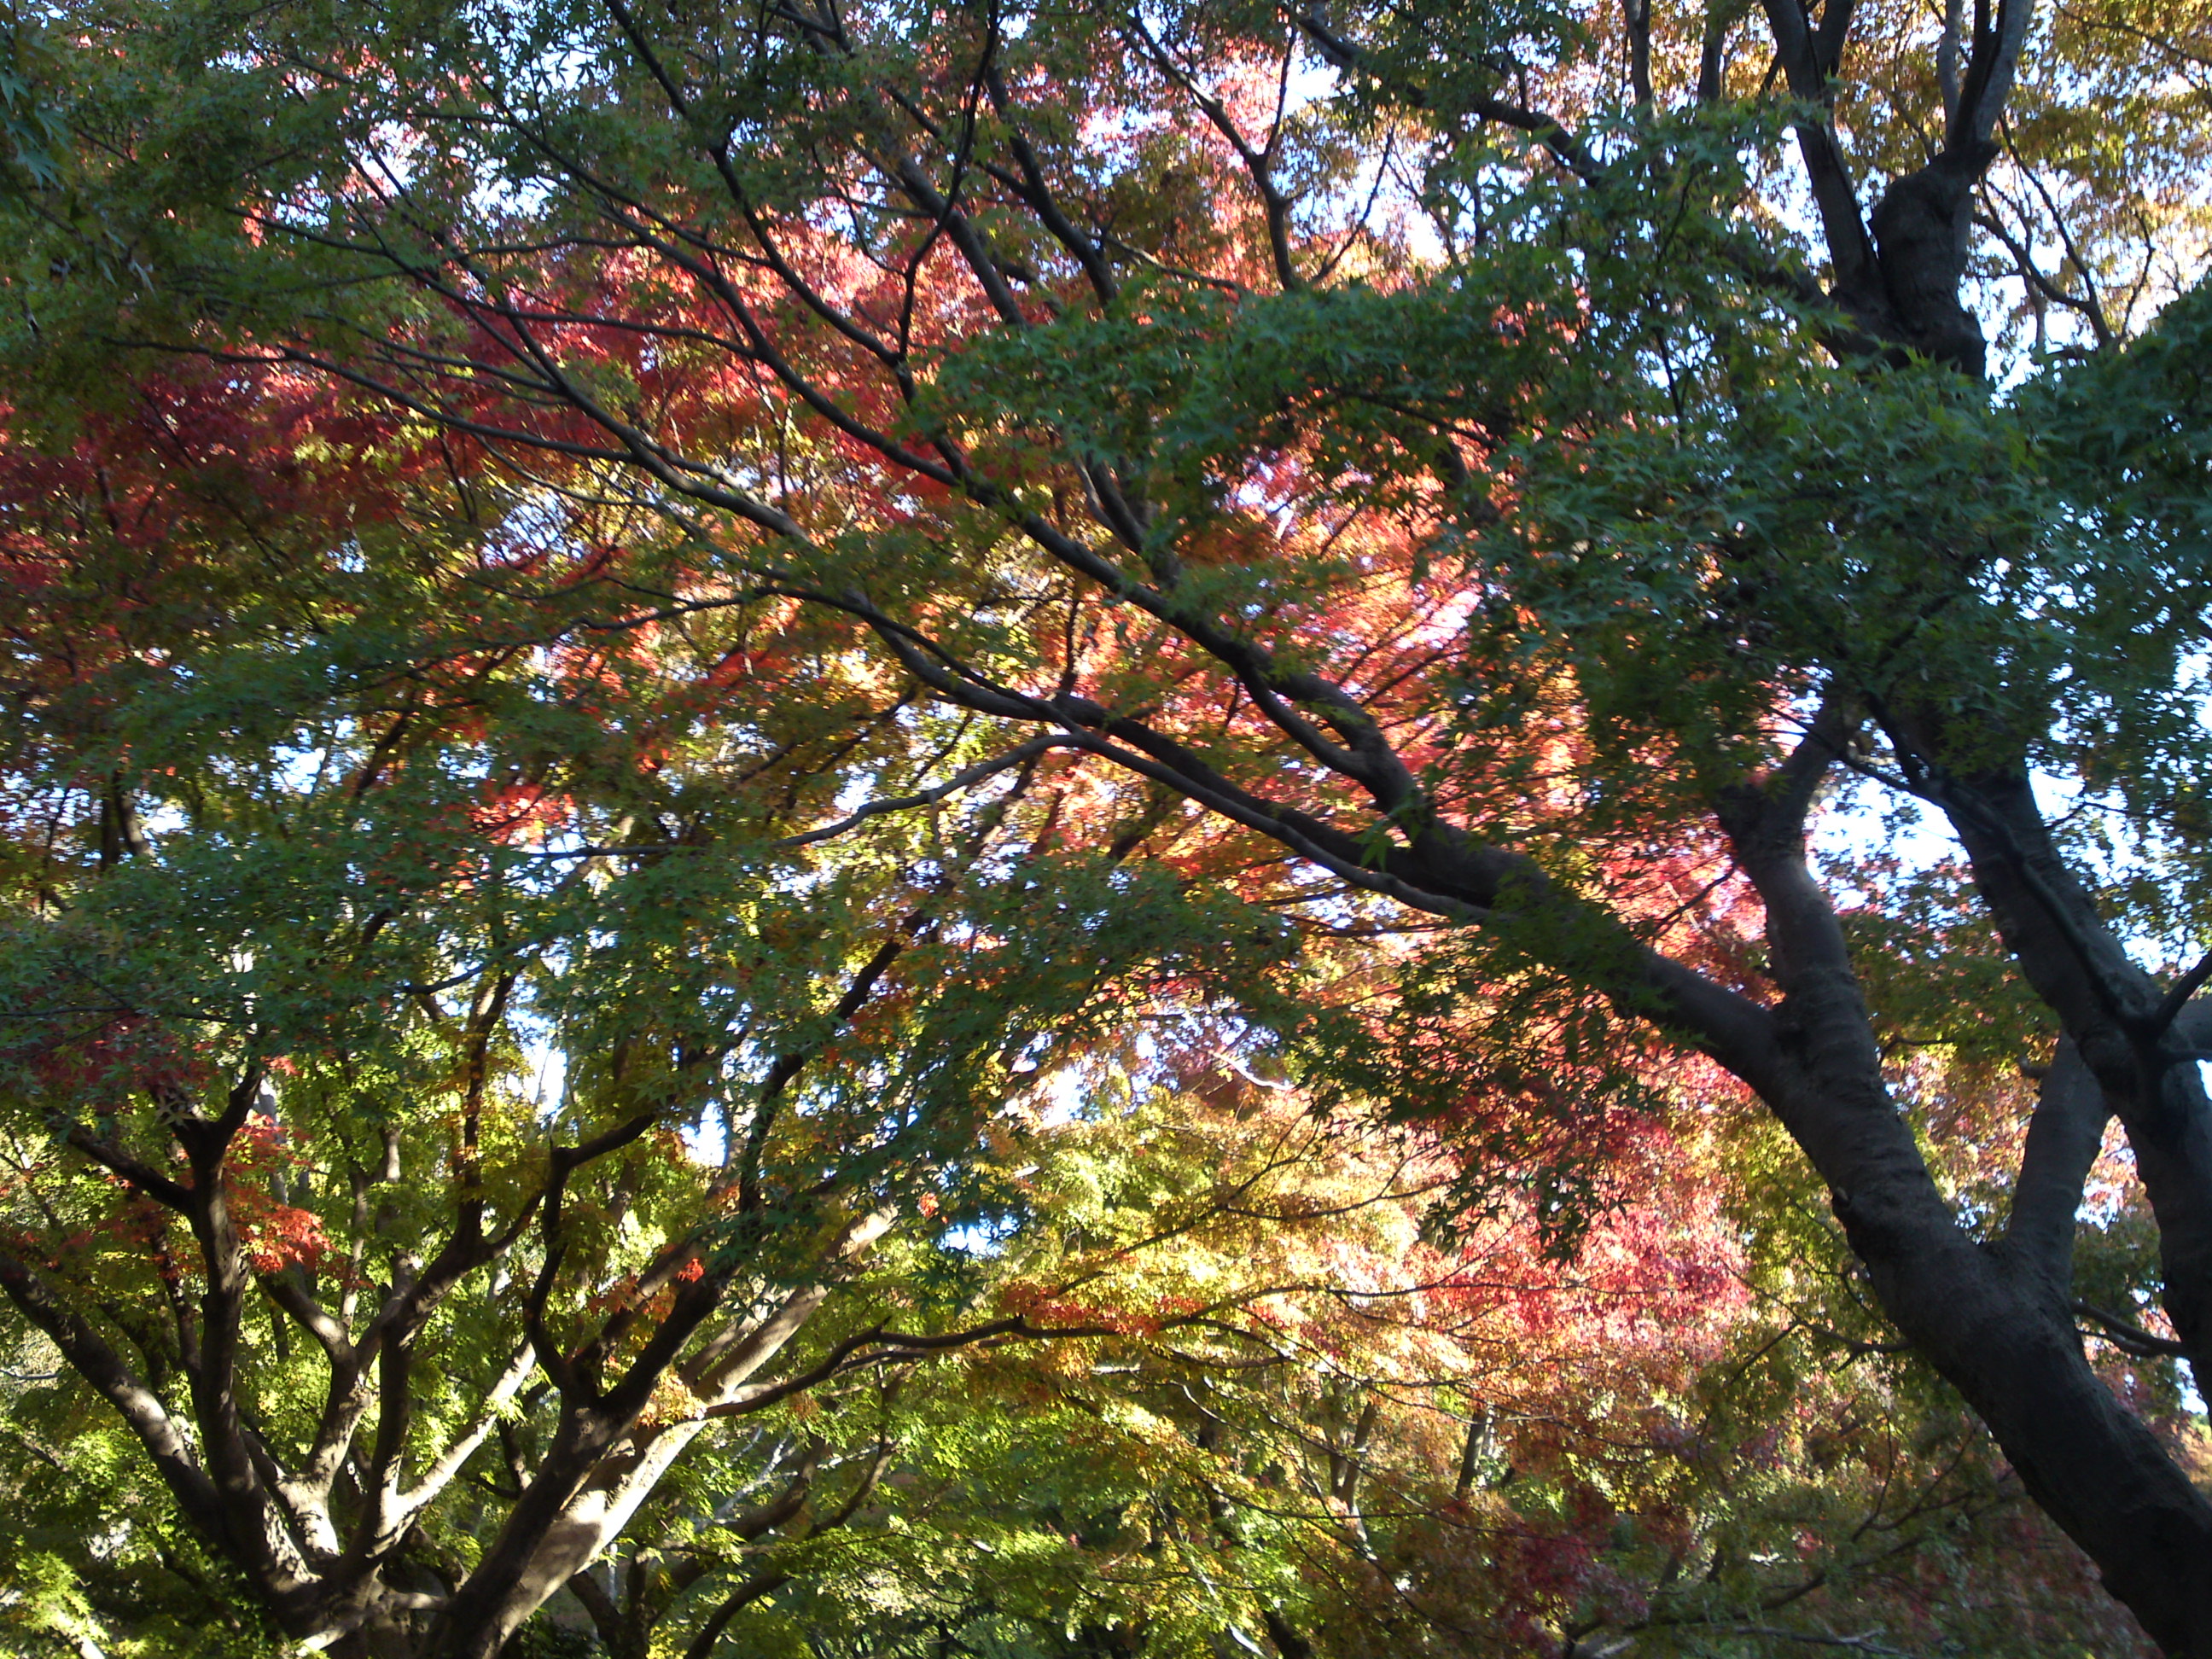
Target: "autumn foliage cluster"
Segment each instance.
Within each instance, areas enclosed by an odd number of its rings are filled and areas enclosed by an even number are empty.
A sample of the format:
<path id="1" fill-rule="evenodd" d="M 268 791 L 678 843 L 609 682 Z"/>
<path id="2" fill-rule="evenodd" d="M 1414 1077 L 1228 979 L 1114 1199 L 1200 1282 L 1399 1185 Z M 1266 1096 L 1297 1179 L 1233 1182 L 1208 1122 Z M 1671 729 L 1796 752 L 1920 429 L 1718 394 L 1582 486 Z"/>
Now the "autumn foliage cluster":
<path id="1" fill-rule="evenodd" d="M 2146 4 L 1373 5 L 442 4 L 74 1 L 0 20 L 0 1650 L 34 1656 L 1078 1656 L 2212 1655 L 2212 1502 L 2195 1364 L 2212 1355 L 2212 1184 L 2203 633 L 2212 597 L 2205 28 Z"/>

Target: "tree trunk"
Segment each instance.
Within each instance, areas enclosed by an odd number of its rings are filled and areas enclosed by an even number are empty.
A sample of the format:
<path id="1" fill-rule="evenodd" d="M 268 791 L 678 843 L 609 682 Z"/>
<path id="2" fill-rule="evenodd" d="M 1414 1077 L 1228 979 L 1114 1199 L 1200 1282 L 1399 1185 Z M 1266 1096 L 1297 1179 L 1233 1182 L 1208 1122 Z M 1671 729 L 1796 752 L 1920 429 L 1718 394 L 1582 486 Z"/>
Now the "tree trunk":
<path id="1" fill-rule="evenodd" d="M 1831 1188 L 1832 1206 L 1884 1309 L 1905 1335 L 1978 1413 L 2035 1500 L 2098 1565 L 2106 1585 L 2169 1654 L 2212 1659 L 2212 1508 L 2144 1424 L 2118 1401 L 2090 1367 L 2073 1319 L 2070 1280 L 2075 1207 L 2106 1119 L 2099 1091 L 2076 1052 L 2063 1051 L 2039 1106 L 2017 1184 L 2013 1231 L 1993 1245 L 1970 1237 L 1941 1194 L 1882 1077 L 1881 1053 L 1838 916 L 1805 862 L 1803 811 L 1825 763 L 1808 769 L 1797 793 L 1748 790 L 1723 813 L 1740 860 L 1765 905 L 1773 978 L 1783 988 L 1774 1053 L 1715 1053 L 1765 1099 Z"/>

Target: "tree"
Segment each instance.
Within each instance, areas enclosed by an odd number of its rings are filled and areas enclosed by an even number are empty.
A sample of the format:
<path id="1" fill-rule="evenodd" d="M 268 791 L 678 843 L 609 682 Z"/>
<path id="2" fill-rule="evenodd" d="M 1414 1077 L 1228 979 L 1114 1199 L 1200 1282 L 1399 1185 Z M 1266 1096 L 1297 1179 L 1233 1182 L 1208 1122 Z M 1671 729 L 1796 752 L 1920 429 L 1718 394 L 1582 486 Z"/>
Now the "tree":
<path id="1" fill-rule="evenodd" d="M 6 568 L 30 603 L 9 627 L 10 693 L 34 714 L 10 741 L 3 1066 L 9 1221 L 0 1270 L 10 1302 L 128 1429 L 177 1510 L 281 1632 L 343 1652 L 490 1652 L 603 1547 L 698 1434 L 837 1378 L 1042 1329 L 1019 1316 L 947 1326 L 927 1293 L 817 1346 L 792 1346 L 898 1218 L 926 1208 L 951 1228 L 988 1197 L 974 1159 L 1037 1030 L 1069 1042 L 1221 927 L 1156 876 L 1042 850 L 1064 930 L 1048 940 L 1032 906 L 1018 936 L 967 895 L 980 869 L 1006 858 L 1004 797 L 824 859 L 817 836 L 768 835 L 794 799 L 816 806 L 838 759 L 961 741 L 928 720 L 889 720 L 837 636 L 673 629 L 642 656 L 627 628 L 594 646 L 568 641 L 560 607 L 605 578 L 582 521 L 541 525 L 451 449 L 349 416 L 296 381 L 205 378 L 138 387 L 131 421 L 108 416 L 60 455 L 13 449 Z M 748 651 L 753 678 L 788 673 L 791 693 L 745 733 L 684 713 Z"/>
<path id="2" fill-rule="evenodd" d="M 2161 1437 L 2091 1366 L 2077 1317 L 2200 1371 L 2212 1334 L 2212 1121 L 2199 1079 L 2203 726 L 2196 718 L 2206 457 L 2200 38 L 2151 7 L 1749 8 L 1310 7 L 699 9 L 611 1 L 501 9 L 70 6 L 38 38 L 19 28 L 15 165 L 29 254 L 13 282 L 24 335 L 206 350 L 337 376 L 493 452 L 558 498 L 659 520 L 685 559 L 625 569 L 562 625 L 580 636 L 787 600 L 793 629 L 857 624 L 908 694 L 1014 740 L 998 759 L 902 775 L 905 793 L 940 798 L 1052 747 L 1091 763 L 1091 801 L 1048 837 L 1131 859 L 1191 808 L 1228 827 L 1210 867 L 1328 928 L 1356 930 L 1393 906 L 1460 931 L 1453 949 L 1377 966 L 1391 996 L 1313 1011 L 1318 1052 L 1410 1115 L 1460 1107 L 1475 1152 L 1535 1157 L 1568 1231 L 1640 1045 L 1707 1059 L 1761 1102 L 1798 1146 L 1887 1316 L 1984 1419 L 2029 1491 L 2168 1652 L 2212 1652 L 2212 1510 Z M 1960 846 L 1962 920 L 1901 951 L 1885 884 L 1822 878 L 1808 826 L 1839 777 L 1930 808 Z M 2044 1083 L 1991 1208 L 1955 1205 L 1929 1171 L 1942 1127 L 1913 1096 L 1905 1044 L 1966 1041 L 1966 1018 Z M 2157 1220 L 2159 1332 L 2126 1307 L 2077 1316 L 2072 1255 L 2083 1180 L 2116 1119 Z M 1992 380 L 1983 318 L 2003 318 Z"/>
<path id="3" fill-rule="evenodd" d="M 1843 1273 L 1779 1297 L 1789 1275 L 1846 1266 L 1826 1240 L 1799 1248 L 1789 1217 L 1813 1206 L 1801 1180 L 1741 1187 L 1730 1167 L 1759 1143 L 1732 1115 L 1692 1115 L 1623 1158 L 1642 1172 L 1672 1166 L 1650 1200 L 1597 1222 L 1571 1263 L 1545 1258 L 1528 1200 L 1443 1239 L 1425 1224 L 1455 1171 L 1432 1135 L 1313 1114 L 1295 1088 L 1260 1085 L 1218 1065 L 1218 1033 L 1153 1019 L 1088 1058 L 1082 1110 L 1022 1112 L 1003 1140 L 1008 1205 L 973 1281 L 976 1308 L 1074 1323 L 1099 1334 L 1049 1347 L 975 1345 L 882 1387 L 866 1376 L 745 1423 L 661 1492 L 581 1581 L 570 1581 L 609 1655 L 744 1653 L 1185 1654 L 1223 1639 L 1286 1655 L 1598 1653 L 1628 1636 L 1639 1650 L 1707 1656 L 1759 1640 L 1978 1654 L 2135 1650 L 2122 1612 L 2086 1595 L 2085 1562 L 2030 1513 L 1948 1390 L 1868 1334 Z M 875 1295 L 897 1297 L 915 1271 L 887 1245 L 870 1272 Z M 1175 1052 L 1165 1074 L 1133 1053 L 1146 1038 Z M 881 1316 L 852 1297 L 844 1321 Z"/>
<path id="4" fill-rule="evenodd" d="M 1599 1651 L 1629 1633 L 1641 1648 L 1705 1656 L 1759 1637 L 1985 1654 L 2130 1648 L 2115 1611 L 2082 1599 L 2080 1559 L 2029 1517 L 1953 1401 L 1917 1365 L 1882 1355 L 1847 1295 L 1778 1290 L 1835 1250 L 1797 1237 L 1814 1204 L 1769 1146 L 1748 1190 L 1729 1177 L 1748 1148 L 1731 1116 L 1691 1119 L 1702 1148 L 1655 1132 L 1638 1163 L 1677 1166 L 1650 1205 L 1602 1221 L 1571 1264 L 1543 1258 L 1527 1214 L 1502 1214 L 1445 1243 L 1422 1241 L 1431 1205 L 1453 1173 L 1430 1136 L 1312 1115 L 1296 1091 L 1221 1073 L 1211 1035 L 1194 1026 L 1170 1077 L 1097 1053 L 1082 1116 L 1060 1122 L 1052 1088 L 1006 1122 L 999 1249 L 961 1276 L 967 1311 L 1077 1318 L 1098 1334 L 1052 1349 L 977 1344 L 889 1376 L 860 1373 L 709 1431 L 560 1601 L 509 1644 L 520 1654 L 668 1652 L 933 1653 L 945 1641 L 1004 1655 L 1185 1652 L 1227 1627 L 1285 1653 Z M 108 1656 L 266 1654 L 254 1599 L 133 1474 L 135 1452 L 50 1349 L 9 1406 L 13 1434 L 37 1451 L 7 1510 L 11 1625 L 88 1640 Z M 932 1247 L 895 1231 L 800 1340 L 828 1348 L 885 1317 L 933 1276 Z M 444 1541 L 497 1524 L 495 1504 L 433 1516 Z M 506 1448 L 486 1448 L 478 1491 L 505 1478 Z"/>
<path id="5" fill-rule="evenodd" d="M 1950 1393 L 1890 1344 L 1859 1304 L 1847 1255 L 1817 1226 L 1817 1188 L 1791 1168 L 1779 1135 L 1710 1103 L 1650 1124 L 1615 1157 L 1636 1196 L 1595 1222 L 1570 1259 L 1543 1251 L 1540 1191 L 1501 1197 L 1486 1218 L 1440 1235 L 1427 1224 L 1455 1172 L 1434 1137 L 1304 1114 L 1295 1092 L 1215 1076 L 1196 1099 L 1176 1092 L 1068 1138 L 1036 1178 L 1047 1193 L 1009 1254 L 1039 1264 L 1071 1242 L 1080 1304 L 1144 1312 L 1205 1297 L 1208 1319 L 1147 1339 L 1142 1327 L 1018 1379 L 1025 1396 L 1091 1419 L 1085 1453 L 1125 1440 L 1138 1478 L 1107 1469 L 1060 1486 L 1082 1494 L 1082 1550 L 1101 1577 L 1172 1586 L 1183 1571 L 1259 1601 L 1251 1639 L 1287 1656 L 1762 1652 L 1832 1643 L 1959 1653 L 2127 1650 L 2125 1614 L 2084 1598 L 2086 1563 L 2032 1516 Z M 1048 1463 L 1058 1436 L 1014 1436 L 1028 1461 Z M 1152 1156 L 1120 1155 L 1132 1128 Z M 1166 1260 L 1131 1246 L 1168 1236 Z M 976 1355 L 963 1369 L 1003 1366 L 1006 1356 Z"/>

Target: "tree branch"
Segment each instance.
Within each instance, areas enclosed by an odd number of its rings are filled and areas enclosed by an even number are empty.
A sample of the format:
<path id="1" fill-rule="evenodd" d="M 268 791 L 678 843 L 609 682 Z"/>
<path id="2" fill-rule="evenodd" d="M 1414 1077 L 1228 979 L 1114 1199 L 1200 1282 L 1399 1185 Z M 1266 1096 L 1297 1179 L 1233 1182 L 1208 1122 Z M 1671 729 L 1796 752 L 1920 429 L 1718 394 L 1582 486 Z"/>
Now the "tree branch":
<path id="1" fill-rule="evenodd" d="M 2014 1186 L 2003 1247 L 2040 1278 L 2049 1293 L 2063 1302 L 2071 1290 L 2073 1250 L 2083 1183 L 2099 1153 L 2110 1110 L 2102 1090 L 2071 1038 L 2062 1038 L 2041 1085 Z"/>

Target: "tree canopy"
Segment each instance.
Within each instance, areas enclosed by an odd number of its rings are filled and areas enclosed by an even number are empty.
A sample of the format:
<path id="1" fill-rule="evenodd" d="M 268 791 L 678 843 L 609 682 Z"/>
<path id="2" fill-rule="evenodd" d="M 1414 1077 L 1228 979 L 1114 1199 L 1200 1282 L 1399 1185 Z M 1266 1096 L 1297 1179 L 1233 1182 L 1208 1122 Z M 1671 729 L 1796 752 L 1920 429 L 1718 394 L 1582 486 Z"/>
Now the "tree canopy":
<path id="1" fill-rule="evenodd" d="M 0 559 L 9 587 L 0 1069 L 27 1456 L 124 1481 L 163 1518 L 107 1527 L 130 1579 L 102 1612 L 79 1553 L 27 1550 L 7 1607 L 67 1642 L 120 1620 L 411 1659 L 536 1650 L 584 1627 L 609 1651 L 1177 1651 L 1221 1642 L 1316 1652 L 1760 1652 L 1905 1630 L 1992 1653 L 2041 1643 L 2212 1655 L 2212 1503 L 2198 1487 L 2212 1280 L 2204 637 L 2212 515 L 2206 23 L 2145 4 L 1381 5 L 414 4 L 59 3 L 10 15 L 0 82 L 9 224 Z"/>

